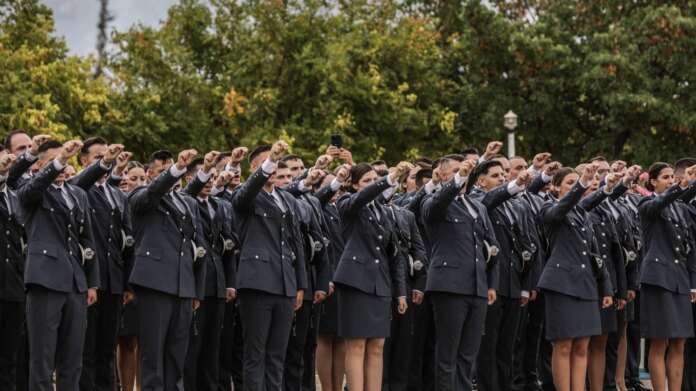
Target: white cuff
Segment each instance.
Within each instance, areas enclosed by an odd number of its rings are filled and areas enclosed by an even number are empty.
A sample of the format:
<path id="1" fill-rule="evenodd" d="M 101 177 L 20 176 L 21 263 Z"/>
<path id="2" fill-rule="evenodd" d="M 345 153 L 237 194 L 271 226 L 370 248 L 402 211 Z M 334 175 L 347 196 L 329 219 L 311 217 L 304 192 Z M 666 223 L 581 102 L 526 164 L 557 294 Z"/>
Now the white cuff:
<path id="1" fill-rule="evenodd" d="M 225 167 L 225 171 L 229 171 L 235 173 L 239 173 L 241 172 L 241 168 L 239 164 L 235 165 L 233 165 L 227 164 Z"/>
<path id="2" fill-rule="evenodd" d="M 298 185 L 298 189 L 302 192 L 307 192 L 311 190 L 311 188 L 307 187 L 304 179 L 303 179 L 299 181 Z"/>
<path id="3" fill-rule="evenodd" d="M 236 288 L 231 287 L 227 287 L 226 289 L 230 289 L 236 292 Z"/>
<path id="4" fill-rule="evenodd" d="M 57 171 L 62 171 L 65 167 L 65 165 L 63 165 L 57 158 L 55 159 L 54 159 L 52 163 L 55 169 L 59 170 Z"/>
<path id="5" fill-rule="evenodd" d="M 690 289 L 691 293 L 696 293 L 696 289 L 691 289 L 691 291 Z"/>
<path id="6" fill-rule="evenodd" d="M 582 179 L 581 178 L 578 182 L 583 189 L 587 189 L 589 186 L 589 184 L 583 183 Z"/>
<path id="7" fill-rule="evenodd" d="M 263 163 L 261 167 L 262 170 L 265 175 L 268 176 L 272 175 L 275 172 L 277 168 L 277 162 L 274 162 L 269 159 L 271 158 L 267 158 Z"/>
<path id="8" fill-rule="evenodd" d="M 527 172 L 534 176 L 541 175 L 539 174 L 543 173 L 543 170 L 537 170 L 534 166 L 530 166 L 527 168 Z"/>
<path id="9" fill-rule="evenodd" d="M 213 196 L 216 196 L 224 191 L 226 189 L 223 187 L 213 187 L 211 190 L 210 194 Z"/>
<path id="10" fill-rule="evenodd" d="M 105 170 L 111 170 L 111 169 L 114 165 L 114 163 L 113 162 L 109 164 L 105 163 L 106 162 L 102 159 L 100 159 L 99 162 L 101 168 Z"/>
<path id="11" fill-rule="evenodd" d="M 551 176 L 547 175 L 543 170 L 540 175 L 541 175 L 542 181 L 545 183 L 550 183 L 553 178 L 553 176 Z"/>
<path id="12" fill-rule="evenodd" d="M 521 293 L 521 297 L 524 298 L 529 298 L 530 296 L 530 292 L 525 290 L 522 290 Z"/>
<path id="13" fill-rule="evenodd" d="M 8 175 L 0 175 L 0 184 L 4 184 L 6 182 Z"/>
<path id="14" fill-rule="evenodd" d="M 187 172 L 186 168 L 182 169 L 178 169 L 175 163 L 170 167 L 169 172 L 172 176 L 173 176 L 178 178 L 182 176 Z"/>
<path id="15" fill-rule="evenodd" d="M 431 194 L 436 190 L 437 186 L 432 180 L 427 183 L 424 186 L 426 194 Z"/>
<path id="16" fill-rule="evenodd" d="M 392 180 L 391 175 L 387 175 L 387 184 L 388 182 L 389 186 L 394 187 L 398 185 L 398 182 L 396 180 Z"/>
<path id="17" fill-rule="evenodd" d="M 31 154 L 28 150 L 24 153 L 24 157 L 27 161 L 31 162 L 35 162 L 38 158 L 38 157 L 39 156 Z"/>
<path id="18" fill-rule="evenodd" d="M 211 177 L 213 175 L 210 173 L 206 173 L 201 169 L 199 169 L 197 173 L 197 176 L 198 180 L 204 183 L 207 183 Z"/>
<path id="19" fill-rule="evenodd" d="M 483 156 L 485 155 L 482 155 L 478 158 L 477 163 L 480 164 L 486 161 L 487 159 Z"/>
<path id="20" fill-rule="evenodd" d="M 333 192 L 335 192 L 339 190 L 341 186 L 341 182 L 339 182 L 335 177 L 330 184 L 330 187 Z"/>
<path id="21" fill-rule="evenodd" d="M 416 289 L 411 290 L 414 292 L 417 292 L 423 294 L 423 291 Z"/>
<path id="22" fill-rule="evenodd" d="M 507 186 L 507 190 L 509 194 L 514 195 L 524 190 L 525 188 L 524 186 L 520 186 L 515 182 L 517 181 L 510 181 Z"/>
<path id="23" fill-rule="evenodd" d="M 457 187 L 462 186 L 468 180 L 468 176 L 464 177 L 463 177 L 457 172 L 454 177 L 454 182 Z"/>

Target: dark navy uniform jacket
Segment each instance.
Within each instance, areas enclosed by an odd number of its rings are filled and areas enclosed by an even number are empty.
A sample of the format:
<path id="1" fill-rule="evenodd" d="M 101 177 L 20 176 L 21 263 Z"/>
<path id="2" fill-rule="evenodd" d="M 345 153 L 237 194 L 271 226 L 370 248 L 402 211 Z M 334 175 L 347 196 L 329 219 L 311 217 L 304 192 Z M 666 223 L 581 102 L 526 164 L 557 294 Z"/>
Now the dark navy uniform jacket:
<path id="1" fill-rule="evenodd" d="M 492 246 L 499 246 L 485 206 L 480 202 L 463 195 L 477 214 L 476 219 L 470 214 L 466 205 L 458 197 L 464 185 L 457 186 L 453 178 L 437 192 L 425 199 L 422 205 L 421 214 L 425 222 L 431 245 L 430 264 L 425 291 L 446 292 L 487 298 L 488 289 L 498 289 L 498 266 L 494 256 L 487 266 L 485 251 L 485 242 Z"/>
<path id="2" fill-rule="evenodd" d="M 345 244 L 333 281 L 339 283 L 350 286 L 366 293 L 384 297 L 401 297 L 406 295 L 405 278 L 405 262 L 401 253 L 398 249 L 398 240 L 395 233 L 395 225 L 386 208 L 378 202 L 372 203 L 380 216 L 376 216 L 367 205 L 378 198 L 389 186 L 387 178 L 383 178 L 359 192 L 342 196 L 337 203 L 341 219 Z"/>

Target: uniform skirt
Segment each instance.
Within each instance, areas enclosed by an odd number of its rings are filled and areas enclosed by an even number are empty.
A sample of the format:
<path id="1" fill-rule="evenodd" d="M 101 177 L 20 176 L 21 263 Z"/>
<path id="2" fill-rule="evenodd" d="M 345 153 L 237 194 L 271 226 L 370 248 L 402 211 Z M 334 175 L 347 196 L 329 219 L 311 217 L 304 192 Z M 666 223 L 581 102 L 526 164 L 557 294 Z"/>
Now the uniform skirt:
<path id="1" fill-rule="evenodd" d="M 391 314 L 391 297 L 382 297 L 366 293 L 357 289 L 341 284 L 336 284 L 338 321 L 337 333 L 339 337 L 350 338 L 385 338 L 390 336 Z"/>
<path id="2" fill-rule="evenodd" d="M 694 336 L 693 323 L 693 316 L 689 294 L 678 294 L 654 285 L 642 284 L 640 294 L 640 322 L 641 336 L 645 338 L 652 339 L 687 338 Z"/>
<path id="3" fill-rule="evenodd" d="M 604 335 L 617 332 L 618 328 L 619 311 L 617 309 L 615 305 L 613 305 L 607 308 L 602 308 L 602 302 L 600 301 L 598 302 L 599 306 L 601 323 L 601 334 Z M 624 311 L 620 311 L 623 313 Z"/>
<path id="4" fill-rule="evenodd" d="M 600 335 L 602 331 L 601 317 L 597 300 L 587 300 L 544 289 L 543 293 L 545 298 L 545 317 L 546 339 L 552 341 Z"/>
<path id="5" fill-rule="evenodd" d="M 119 326 L 118 335 L 119 337 L 136 336 L 138 335 L 138 320 L 136 308 L 137 302 L 137 298 L 123 306 L 121 319 Z"/>
<path id="6" fill-rule="evenodd" d="M 325 335 L 336 336 L 338 329 L 338 313 L 337 309 L 338 307 L 336 294 L 332 294 L 321 304 L 319 327 L 319 335 Z"/>

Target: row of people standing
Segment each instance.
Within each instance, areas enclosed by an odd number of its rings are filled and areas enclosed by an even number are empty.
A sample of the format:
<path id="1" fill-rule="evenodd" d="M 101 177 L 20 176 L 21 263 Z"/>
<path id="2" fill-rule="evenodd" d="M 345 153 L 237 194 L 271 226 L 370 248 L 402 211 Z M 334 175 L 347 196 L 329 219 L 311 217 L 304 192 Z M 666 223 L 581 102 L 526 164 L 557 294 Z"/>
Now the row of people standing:
<path id="1" fill-rule="evenodd" d="M 0 163 L 5 226 L 8 238 L 3 283 L 3 319 L 8 319 L 8 363 L 0 375 L 11 387 L 23 317 L 28 338 L 29 390 L 49 389 L 56 371 L 56 389 L 113 389 L 116 338 L 119 324 L 136 323 L 142 390 L 229 388 L 230 377 L 239 389 L 312 389 L 316 366 L 324 390 L 341 390 L 344 374 L 350 390 L 453 389 L 511 390 L 526 366 L 539 373 L 540 328 L 552 342 L 552 382 L 558 390 L 584 390 L 587 372 L 591 390 L 605 387 L 605 351 L 619 363 L 609 365 L 621 387 L 629 342 L 625 330 L 633 315 L 632 301 L 640 294 L 641 332 L 652 341 L 649 363 L 655 389 L 681 385 L 684 339 L 694 335 L 690 307 L 693 266 L 691 246 L 695 168 L 677 164 L 679 184 L 669 164 L 654 164 L 647 172 L 654 195 L 645 198 L 631 190 L 641 169 L 598 159 L 576 170 L 561 167 L 545 154 L 537 154 L 529 170 L 524 159 L 496 156 L 503 144 L 491 142 L 483 156 L 448 155 L 433 162 L 401 163 L 389 170 L 376 164 L 353 164 L 349 151 L 332 147 L 307 171 L 298 155 L 283 156 L 288 146 L 282 142 L 257 148 L 249 154 L 251 176 L 240 185 L 241 163 L 248 151 L 240 147 L 225 156 L 213 151 L 197 162 L 195 150 L 181 151 L 175 164 L 169 153 L 156 152 L 146 168 L 128 162 L 129 154 L 99 138 L 59 144 L 42 135 L 25 143 L 21 155 L 3 154 Z M 86 168 L 68 179 L 65 169 L 75 154 Z M 123 302 L 137 315 L 121 319 Z M 332 159 L 344 162 L 331 174 L 327 169 Z M 395 191 L 405 182 L 405 193 Z"/>

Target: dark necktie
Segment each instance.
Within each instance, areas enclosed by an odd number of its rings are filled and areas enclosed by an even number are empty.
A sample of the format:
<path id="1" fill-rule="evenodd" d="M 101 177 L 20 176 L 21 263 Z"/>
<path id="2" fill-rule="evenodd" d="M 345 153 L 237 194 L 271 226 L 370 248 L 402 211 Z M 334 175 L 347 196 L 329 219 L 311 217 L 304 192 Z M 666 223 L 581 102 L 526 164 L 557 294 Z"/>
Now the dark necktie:
<path id="1" fill-rule="evenodd" d="M 180 200 L 175 192 L 170 192 L 169 195 L 172 202 L 176 207 L 180 213 L 185 214 L 185 210 L 186 210 L 181 200 Z"/>
<path id="2" fill-rule="evenodd" d="M 7 196 L 5 192 L 0 191 L 0 215 L 7 217 L 9 216 L 11 211 L 10 212 L 9 206 L 7 200 Z"/>
<path id="3" fill-rule="evenodd" d="M 373 201 L 372 203 L 368 204 L 368 206 L 370 210 L 374 215 L 377 221 L 379 222 L 381 217 Z"/>
<path id="4" fill-rule="evenodd" d="M 68 210 L 72 210 L 73 206 L 72 202 L 69 200 L 68 196 L 65 191 L 64 188 L 60 187 L 50 187 L 52 188 L 56 198 L 60 204 L 66 208 Z"/>

